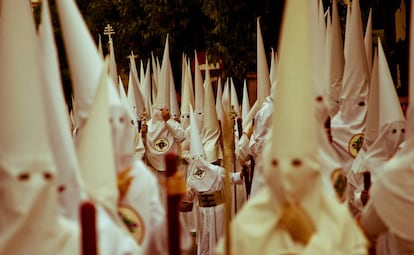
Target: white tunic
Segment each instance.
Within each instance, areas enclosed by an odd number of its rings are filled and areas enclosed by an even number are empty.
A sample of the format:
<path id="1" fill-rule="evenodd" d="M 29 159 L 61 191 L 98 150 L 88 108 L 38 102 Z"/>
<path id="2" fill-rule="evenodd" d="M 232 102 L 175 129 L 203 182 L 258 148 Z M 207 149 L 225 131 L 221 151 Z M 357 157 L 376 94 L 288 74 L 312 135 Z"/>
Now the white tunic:
<path id="1" fill-rule="evenodd" d="M 155 243 L 165 243 L 167 241 L 159 237 L 163 235 L 159 234 L 160 226 L 166 224 L 166 215 L 164 207 L 161 202 L 160 197 L 157 179 L 147 168 L 142 161 L 136 160 L 132 165 L 130 175 L 134 178 L 125 197 L 120 202 L 118 206 L 119 210 L 123 213 L 123 219 L 137 243 L 141 245 L 144 251 L 144 254 L 168 254 L 168 250 L 166 246 L 163 250 L 156 250 L 163 245 L 149 245 L 150 242 Z M 164 239 L 167 237 L 164 234 Z"/>
<path id="2" fill-rule="evenodd" d="M 291 238 L 289 234 L 278 226 L 278 222 L 281 215 L 277 200 L 266 185 L 262 190 L 253 198 L 250 200 L 231 223 L 231 250 L 232 254 L 244 255 L 245 254 L 277 255 L 287 254 L 316 255 L 314 254 L 329 255 L 343 254 L 346 255 L 367 254 L 367 243 L 361 231 L 357 226 L 349 213 L 348 209 L 345 205 L 341 205 L 331 193 L 327 194 L 321 189 L 311 191 L 304 204 L 311 205 L 313 211 L 310 215 L 317 229 L 315 234 L 311 238 L 306 246 L 296 242 Z M 222 239 L 218 245 L 215 254 L 225 254 L 224 249 L 224 243 Z"/>
<path id="3" fill-rule="evenodd" d="M 253 197 L 261 188 L 264 184 L 264 180 L 262 175 L 260 157 L 259 157 L 266 143 L 269 139 L 269 130 L 272 124 L 273 101 L 271 96 L 268 96 L 260 109 L 255 116 L 255 121 L 253 133 L 250 139 L 249 144 L 250 154 L 254 157 L 256 164 L 256 169 L 255 169 L 252 181 L 251 193 L 250 196 Z"/>
<path id="4" fill-rule="evenodd" d="M 223 234 L 225 217 L 224 212 L 224 203 L 210 207 L 203 207 L 197 206 L 197 242 L 198 246 L 197 255 L 210 255 L 212 252 L 217 242 Z M 198 194 L 202 194 L 204 192 L 222 191 L 224 184 L 225 170 L 219 166 L 207 163 L 207 161 L 203 159 L 197 159 L 192 161 L 189 168 L 191 172 L 187 179 L 187 183 L 189 187 L 188 195 L 186 200 L 194 200 Z M 236 177 L 240 175 L 232 175 L 233 182 L 240 182 L 240 178 Z"/>
<path id="5" fill-rule="evenodd" d="M 148 130 L 146 140 L 146 155 L 149 162 L 152 167 L 158 171 L 164 171 L 166 170 L 164 157 L 167 153 L 172 152 L 177 154 L 177 143 L 181 143 L 185 138 L 185 132 L 177 122 L 171 119 L 166 122 L 162 119 L 160 110 L 155 110 L 151 120 L 148 123 Z"/>

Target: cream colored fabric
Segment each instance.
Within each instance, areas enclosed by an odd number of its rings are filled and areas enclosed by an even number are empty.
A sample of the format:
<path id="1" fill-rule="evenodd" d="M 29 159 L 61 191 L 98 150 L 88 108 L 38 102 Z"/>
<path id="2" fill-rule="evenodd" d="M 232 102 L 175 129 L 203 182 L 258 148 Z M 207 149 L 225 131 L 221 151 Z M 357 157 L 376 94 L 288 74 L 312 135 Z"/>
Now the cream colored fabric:
<path id="1" fill-rule="evenodd" d="M 199 207 L 196 203 L 192 210 L 197 210 L 197 238 L 196 238 L 198 247 L 197 252 L 198 255 L 208 255 L 212 254 L 214 248 L 219 239 L 221 238 L 224 232 L 224 222 L 225 218 L 224 203 L 213 207 Z M 225 171 L 222 167 L 208 163 L 205 159 L 198 158 L 191 161 L 189 168 L 190 173 L 187 180 L 187 184 L 189 188 L 188 194 L 185 200 L 194 200 L 198 194 L 202 194 L 203 192 L 218 191 L 223 190 L 224 185 Z M 232 174 L 232 182 L 235 183 L 240 182 L 239 174 Z"/>
<path id="2" fill-rule="evenodd" d="M 168 152 L 173 152 L 177 154 L 177 143 L 181 143 L 185 138 L 185 132 L 178 123 L 171 119 L 166 122 L 162 119 L 160 110 L 154 109 L 153 115 L 151 119 L 148 123 L 148 130 L 146 142 L 147 142 L 146 147 L 146 155 L 149 162 L 157 171 L 166 171 L 164 157 Z"/>
<path id="3" fill-rule="evenodd" d="M 1 2 L 0 43 L 0 77 L 2 85 L 0 87 L 0 117 L 2 124 L 0 135 L 0 254 L 16 255 L 33 254 L 56 254 L 56 250 L 63 255 L 79 254 L 79 230 L 78 225 L 63 218 L 59 213 L 56 179 L 57 171 L 47 133 L 47 117 L 44 107 L 41 83 L 43 82 L 41 75 L 38 38 L 36 36 L 36 30 L 29 2 L 24 0 L 14 1 L 5 0 Z"/>
<path id="4" fill-rule="evenodd" d="M 312 192 L 303 203 L 311 203 L 312 207 L 316 209 L 311 215 L 317 230 L 307 246 L 294 242 L 288 234 L 278 227 L 278 223 L 280 215 L 279 201 L 277 201 L 268 188 L 264 187 L 255 197 L 251 199 L 239 213 L 231 224 L 232 236 L 232 254 L 260 254 L 264 255 L 269 254 L 324 254 L 322 255 L 339 254 L 349 255 L 354 254 L 367 254 L 367 242 L 362 233 L 348 212 L 346 205 L 340 205 L 334 196 L 327 194 L 320 189 Z M 224 254 L 223 239 L 219 244 L 216 250 L 216 254 Z"/>
<path id="5" fill-rule="evenodd" d="M 40 51 L 42 59 L 42 63 L 43 81 L 41 86 L 45 108 L 47 115 L 47 129 L 51 146 L 58 149 L 52 150 L 57 169 L 57 179 L 59 208 L 62 215 L 77 222 L 79 215 L 79 206 L 82 198 L 86 196 L 83 190 L 83 184 L 80 179 L 79 172 L 79 167 L 76 155 L 74 143 L 71 135 L 68 112 L 65 102 L 60 73 L 57 53 L 49 10 L 48 2 L 44 1 L 42 6 L 42 19 L 39 28 Z"/>
<path id="6" fill-rule="evenodd" d="M 352 10 L 350 18 L 349 25 L 347 23 L 344 54 L 345 61 L 342 87 L 339 100 L 341 105 L 338 113 L 332 118 L 331 125 L 333 140 L 333 145 L 337 152 L 343 164 L 345 171 L 349 170 L 356 155 L 352 148 L 354 141 L 355 135 L 363 133 L 365 126 L 365 122 L 367 110 L 368 90 L 369 80 L 367 70 L 366 58 L 363 40 L 361 14 L 358 0 L 352 1 Z"/>

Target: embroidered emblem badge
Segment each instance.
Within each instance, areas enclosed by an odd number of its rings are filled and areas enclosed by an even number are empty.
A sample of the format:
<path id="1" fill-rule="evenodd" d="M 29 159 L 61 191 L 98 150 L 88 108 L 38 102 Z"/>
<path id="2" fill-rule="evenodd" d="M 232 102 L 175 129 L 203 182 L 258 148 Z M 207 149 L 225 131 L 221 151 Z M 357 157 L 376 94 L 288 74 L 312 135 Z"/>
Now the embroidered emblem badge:
<path id="1" fill-rule="evenodd" d="M 355 158 L 357 155 L 359 151 L 362 147 L 364 138 L 364 134 L 362 133 L 357 134 L 353 135 L 349 141 L 348 148 L 349 153 Z"/>
<path id="2" fill-rule="evenodd" d="M 118 204 L 118 213 L 124 223 L 127 227 L 129 231 L 137 242 L 138 244 L 142 244 L 145 234 L 146 230 L 144 222 L 142 218 L 139 213 L 135 211 L 132 207 L 129 206 L 124 204 L 120 204 L 119 206 Z"/>
<path id="3" fill-rule="evenodd" d="M 206 173 L 204 169 L 197 167 L 193 172 L 193 174 L 196 178 L 201 179 L 205 177 Z"/>
<path id="4" fill-rule="evenodd" d="M 156 140 L 154 144 L 155 149 L 160 152 L 164 152 L 168 150 L 169 146 L 169 141 L 165 138 L 160 138 Z"/>

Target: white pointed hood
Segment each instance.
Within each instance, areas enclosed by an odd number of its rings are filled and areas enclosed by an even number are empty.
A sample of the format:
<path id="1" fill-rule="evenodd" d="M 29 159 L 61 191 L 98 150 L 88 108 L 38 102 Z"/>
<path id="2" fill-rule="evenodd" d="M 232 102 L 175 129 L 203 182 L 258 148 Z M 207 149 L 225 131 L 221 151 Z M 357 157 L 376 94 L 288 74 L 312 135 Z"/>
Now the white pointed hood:
<path id="1" fill-rule="evenodd" d="M 191 91 L 190 87 L 191 85 L 190 80 L 191 78 L 188 72 L 187 68 L 186 68 L 182 71 L 184 71 L 184 82 L 181 89 L 181 124 L 184 129 L 187 129 L 190 125 L 190 116 L 191 96 L 192 98 Z"/>
<path id="2" fill-rule="evenodd" d="M 367 60 L 367 65 L 369 78 L 372 70 L 372 64 L 373 58 L 372 53 L 373 55 L 372 42 L 372 8 L 370 8 L 369 15 L 365 31 L 364 40 L 365 51 Z"/>
<path id="3" fill-rule="evenodd" d="M 279 66 L 277 95 L 274 101 L 273 124 L 270 143 L 266 146 L 263 155 L 264 169 L 264 176 L 269 187 L 281 203 L 297 201 L 309 190 L 314 187 L 314 183 L 320 176 L 317 152 L 315 109 L 315 102 L 312 92 L 311 47 L 308 42 L 311 40 L 310 33 L 307 1 L 290 1 L 286 3 L 281 33 Z M 297 75 L 299 69 L 302 75 Z"/>
<path id="4" fill-rule="evenodd" d="M 220 143 L 220 131 L 219 122 L 218 122 L 213 89 L 211 81 L 208 62 L 206 57 L 206 65 L 204 87 L 204 118 L 203 127 L 201 131 L 202 142 L 206 156 L 207 161 L 211 163 L 217 161 L 219 157 Z"/>
<path id="5" fill-rule="evenodd" d="M 140 82 L 141 81 L 142 81 L 145 75 L 144 64 L 143 65 L 143 61 L 141 58 L 140 63 L 140 74 L 138 78 Z M 148 66 L 149 64 L 149 59 L 148 61 Z"/>
<path id="6" fill-rule="evenodd" d="M 275 82 L 276 82 L 277 74 L 277 63 L 278 65 L 277 56 L 277 52 L 274 52 L 274 50 L 272 47 L 271 52 L 271 57 L 270 74 L 270 83 L 272 87 Z"/>
<path id="7" fill-rule="evenodd" d="M 230 86 L 230 82 L 228 77 L 226 81 L 224 84 L 224 86 L 221 100 L 223 109 L 223 112 L 229 116 L 230 116 L 231 107 L 231 103 Z"/>
<path id="8" fill-rule="evenodd" d="M 147 120 L 148 120 L 152 117 L 153 113 L 152 114 L 153 106 L 152 108 L 151 89 L 151 79 L 150 66 L 150 62 L 148 61 L 144 78 L 142 84 L 142 89 L 143 87 L 142 93 L 144 100 L 145 107 L 145 111 L 143 111 L 147 116 Z M 142 116 L 140 115 L 141 120 L 142 120 Z"/>
<path id="9" fill-rule="evenodd" d="M 250 110 L 250 102 L 247 87 L 246 80 L 244 80 L 243 90 L 242 107 L 242 111 L 241 115 L 243 122 L 246 119 Z"/>
<path id="10" fill-rule="evenodd" d="M 159 71 L 157 67 L 157 65 L 153 52 L 151 52 L 151 62 L 153 77 L 154 80 L 157 84 L 153 86 L 157 86 L 158 82 L 158 75 Z"/>
<path id="11" fill-rule="evenodd" d="M 339 110 L 340 106 L 340 102 L 339 98 L 343 82 L 344 60 L 344 53 L 342 35 L 339 15 L 338 11 L 337 0 L 333 0 L 332 5 L 332 26 L 331 37 L 329 41 L 328 50 L 327 54 L 328 58 L 327 68 L 329 69 L 328 78 L 329 110 L 329 114 L 332 119 L 335 116 Z"/>
<path id="12" fill-rule="evenodd" d="M 21 1 L 3 0 L 1 6 L 0 39 L 0 77 L 2 85 L 0 87 L 0 117 L 2 121 L 0 136 L 0 199 L 1 214 L 0 221 L 0 254 L 16 255 L 25 254 L 50 254 L 50 251 L 57 251 L 61 254 L 75 254 L 79 251 L 79 247 L 76 226 L 64 220 L 58 213 L 56 177 L 57 172 L 47 132 L 47 119 L 41 85 L 42 81 L 39 57 L 39 44 L 36 34 L 34 21 L 29 1 Z"/>
<path id="13" fill-rule="evenodd" d="M 309 12 L 311 22 L 311 36 L 312 54 L 311 58 L 313 70 L 313 74 L 314 92 L 315 96 L 323 96 L 325 92 L 326 85 L 325 84 L 326 80 L 325 76 L 326 72 L 324 67 L 325 53 L 325 43 L 326 25 L 324 17 L 323 7 L 319 0 L 312 0 L 308 2 L 310 6 Z"/>
<path id="14" fill-rule="evenodd" d="M 109 72 L 113 80 L 113 84 L 117 84 L 118 80 L 118 76 L 116 60 L 115 56 L 114 43 L 113 39 L 111 36 L 108 42 L 109 48 L 109 53 L 110 65 Z M 109 24 L 108 25 L 109 27 Z"/>
<path id="15" fill-rule="evenodd" d="M 75 148 L 71 134 L 68 112 L 65 102 L 59 68 L 57 51 L 54 38 L 49 10 L 48 1 L 43 1 L 42 14 L 42 19 L 39 28 L 40 50 L 41 57 L 43 61 L 41 66 L 43 74 L 42 90 L 46 113 L 47 113 L 47 128 L 52 148 L 56 148 L 52 152 L 56 163 L 57 169 L 58 201 L 62 215 L 77 222 L 79 213 L 78 212 L 81 201 L 85 195 L 83 191 L 83 184 L 80 179 L 79 166 L 77 159 Z"/>
<path id="16" fill-rule="evenodd" d="M 350 41 L 351 39 L 350 33 L 351 29 L 351 15 L 352 11 L 351 7 L 351 3 L 349 0 L 347 3 L 346 24 L 345 27 L 344 49 L 344 52 L 348 50 Z"/>
<path id="17" fill-rule="evenodd" d="M 357 0 L 352 2 L 352 10 L 350 20 L 346 32 L 346 36 L 350 37 L 345 39 L 346 43 L 344 51 L 345 60 L 344 73 L 344 84 L 341 93 L 341 99 L 360 95 L 367 90 L 366 86 L 367 74 L 367 64 L 364 40 L 362 32 L 362 18 L 360 9 L 359 0 Z M 353 86 L 349 86 L 348 84 L 354 84 Z"/>
<path id="18" fill-rule="evenodd" d="M 169 73 L 170 79 L 169 77 L 170 83 L 170 110 L 171 116 L 175 119 L 180 119 L 180 110 L 178 101 L 177 96 L 178 95 L 176 91 L 175 86 L 173 74 L 171 64 L 169 61 Z"/>
<path id="19" fill-rule="evenodd" d="M 380 39 L 378 37 L 378 65 L 379 105 L 378 136 L 374 143 L 369 148 L 367 154 L 367 167 L 372 173 L 371 178 L 374 179 L 381 172 L 377 169 L 391 158 L 397 151 L 402 141 L 404 140 L 406 123 L 391 75 Z"/>
<path id="20" fill-rule="evenodd" d="M 271 88 L 270 80 L 268 64 L 267 63 L 265 50 L 260 25 L 260 18 L 257 18 L 257 100 L 260 106 L 264 101 L 267 96 L 270 95 L 270 86 Z"/>
<path id="21" fill-rule="evenodd" d="M 379 93 L 379 80 L 378 57 L 378 51 L 376 50 L 375 52 L 373 65 L 371 69 L 371 78 L 369 95 L 367 115 L 365 132 L 364 133 L 364 148 L 365 152 L 377 138 L 378 136 L 380 123 L 379 125 L 379 121 L 380 102 Z"/>
<path id="22" fill-rule="evenodd" d="M 77 113 L 81 122 L 86 119 L 93 100 L 96 93 L 97 85 L 99 81 L 100 74 L 103 67 L 103 62 L 99 54 L 96 46 L 84 20 L 74 0 L 57 0 L 56 2 L 59 19 L 63 34 L 65 49 L 69 64 L 77 108 Z"/>
<path id="23" fill-rule="evenodd" d="M 129 64 L 130 70 L 130 74 L 131 72 L 134 79 L 135 83 L 136 81 L 139 88 L 141 86 L 140 81 L 142 81 L 144 79 L 144 75 L 143 74 L 140 78 L 138 75 L 138 71 L 136 66 L 136 62 L 135 59 L 136 55 L 134 55 L 133 51 L 131 51 L 131 55 L 129 56 L 130 62 L 130 66 Z M 143 68 L 142 65 L 141 68 Z M 142 64 L 142 59 L 141 62 Z"/>
<path id="24" fill-rule="evenodd" d="M 412 103 L 408 110 L 408 129 L 405 146 L 389 161 L 381 167 L 382 174 L 378 178 L 375 185 L 370 189 L 370 198 L 374 204 L 377 212 L 380 217 L 389 228 L 390 232 L 394 233 L 398 236 L 406 240 L 413 241 L 412 231 L 414 228 L 414 222 L 410 220 L 414 209 L 414 184 L 412 181 L 414 177 L 413 161 L 414 157 L 414 138 L 412 130 L 414 120 L 412 115 L 413 106 Z M 414 66 L 413 62 L 414 58 L 414 26 L 410 27 L 409 71 L 409 102 L 414 102 L 413 91 L 414 93 Z M 414 17 L 412 14 L 411 19 L 411 24 L 414 24 Z M 411 5 L 411 13 L 414 13 L 414 5 Z"/>
<path id="25" fill-rule="evenodd" d="M 190 107 L 190 151 L 189 153 L 190 157 L 194 159 L 199 158 L 206 158 L 200 135 L 200 131 L 197 126 L 197 122 L 195 116 L 194 117 L 194 112 L 191 106 Z"/>
<path id="26" fill-rule="evenodd" d="M 132 111 L 134 119 L 134 122 L 137 122 L 140 118 L 140 114 L 138 114 L 139 111 L 143 111 L 142 110 L 144 107 L 144 103 L 142 98 L 141 97 L 142 101 L 140 101 L 141 105 L 138 110 L 137 103 L 137 101 L 135 95 L 135 88 L 131 72 L 130 71 L 128 78 L 128 85 L 127 98 L 128 104 Z M 140 94 L 140 89 L 138 89 L 138 90 Z"/>
<path id="27" fill-rule="evenodd" d="M 161 69 L 159 74 L 158 81 L 157 94 L 155 103 L 154 107 L 157 109 L 161 109 L 165 108 L 170 109 L 170 80 L 169 49 L 168 36 L 167 34 L 165 45 Z"/>
<path id="28" fill-rule="evenodd" d="M 135 119 L 140 120 L 141 120 L 141 116 L 143 112 L 146 107 L 143 93 L 141 89 L 143 89 L 140 84 L 138 77 L 135 61 L 133 52 L 131 50 L 130 61 L 130 68 L 128 84 L 128 92 L 127 94 L 128 100 L 130 104 L 133 108 L 135 113 Z M 142 81 L 144 81 L 144 78 L 142 78 Z"/>
<path id="29" fill-rule="evenodd" d="M 217 85 L 216 102 L 216 109 L 218 120 L 222 121 L 224 112 L 222 103 L 223 93 L 222 85 L 221 80 L 221 76 L 220 78 L 219 76 Z"/>
<path id="30" fill-rule="evenodd" d="M 202 117 L 197 115 L 201 115 L 205 112 L 203 111 L 204 103 L 204 97 L 203 80 L 197 55 L 197 53 L 195 50 L 194 69 L 194 86 L 195 100 L 195 104 L 194 111 L 196 115 L 196 119 L 198 119 L 198 127 L 202 128 Z"/>
<path id="31" fill-rule="evenodd" d="M 128 114 L 128 121 L 131 125 L 131 121 L 133 122 L 132 125 L 134 125 L 137 129 L 138 127 L 138 123 L 136 119 L 135 114 L 133 110 L 130 106 L 130 102 L 129 104 L 128 99 L 126 92 L 125 91 L 125 87 L 123 84 L 121 77 L 118 77 L 119 83 L 118 81 L 119 87 L 119 97 L 120 101 L 127 112 Z"/>
<path id="32" fill-rule="evenodd" d="M 235 87 L 234 83 L 232 78 L 230 78 L 230 98 L 231 106 L 235 108 L 234 109 L 238 117 L 241 117 L 240 106 L 237 93 Z"/>
<path id="33" fill-rule="evenodd" d="M 102 60 L 103 58 L 104 60 L 104 56 L 102 44 L 101 36 L 99 33 L 98 38 L 98 53 Z"/>
<path id="34" fill-rule="evenodd" d="M 109 122 L 108 91 L 110 89 L 114 90 L 115 88 L 110 77 L 108 76 L 107 69 L 109 63 L 106 63 L 105 67 L 102 71 L 96 96 L 90 112 L 89 117 L 79 134 L 79 139 L 77 147 L 77 153 L 80 165 L 81 175 L 85 183 L 87 193 L 93 201 L 103 206 L 110 211 L 112 215 L 116 215 L 118 199 L 118 190 L 116 184 L 115 166 L 111 133 Z"/>
<path id="35" fill-rule="evenodd" d="M 313 89 L 314 97 L 317 101 L 316 108 L 316 113 L 317 121 L 320 122 L 325 123 L 328 116 L 328 109 L 329 109 L 327 97 L 328 97 L 328 92 L 327 88 L 328 78 L 327 68 L 324 67 L 327 63 L 327 54 L 325 46 L 326 40 L 326 26 L 323 6 L 321 1 L 310 1 L 309 17 L 311 18 L 311 33 L 312 45 L 311 57 L 313 72 L 312 70 L 313 80 Z"/>
<path id="36" fill-rule="evenodd" d="M 381 108 L 380 113 L 380 121 L 379 119 L 380 128 L 390 123 L 400 121 L 405 121 L 405 118 L 403 114 L 395 88 L 392 77 L 390 72 L 380 38 L 378 38 L 378 55 L 379 75 L 380 97 L 381 102 L 384 102 L 384 104 L 380 104 Z"/>

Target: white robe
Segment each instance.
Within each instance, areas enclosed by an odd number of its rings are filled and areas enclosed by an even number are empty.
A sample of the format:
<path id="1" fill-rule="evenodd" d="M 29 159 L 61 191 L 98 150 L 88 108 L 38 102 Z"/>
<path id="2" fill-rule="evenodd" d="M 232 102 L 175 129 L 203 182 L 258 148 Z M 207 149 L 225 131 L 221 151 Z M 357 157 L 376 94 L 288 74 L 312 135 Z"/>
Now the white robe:
<path id="1" fill-rule="evenodd" d="M 121 211 L 126 210 L 129 214 L 124 214 L 127 220 L 131 220 L 132 221 L 129 227 L 137 243 L 141 245 L 145 254 L 167 254 L 168 250 L 166 246 L 163 250 L 156 250 L 163 245 L 155 245 L 149 246 L 149 242 L 156 243 L 166 243 L 166 237 L 164 234 L 164 239 L 159 237 L 163 235 L 159 234 L 160 226 L 166 224 L 166 215 L 164 206 L 161 202 L 157 179 L 147 168 L 142 161 L 136 160 L 132 165 L 130 175 L 134 178 L 125 197 L 119 202 L 118 207 Z M 152 241 L 149 239 L 155 239 Z"/>
<path id="2" fill-rule="evenodd" d="M 225 213 L 224 204 L 220 204 L 212 207 L 203 207 L 197 206 L 197 235 L 196 239 L 198 247 L 197 252 L 198 255 L 208 255 L 212 254 L 214 247 L 223 234 L 224 228 Z M 194 200 L 198 194 L 205 192 L 222 191 L 224 187 L 225 170 L 222 167 L 208 163 L 202 159 L 195 159 L 190 165 L 189 169 L 191 171 L 187 180 L 187 184 L 189 188 L 188 194 L 190 195 L 185 199 Z M 240 178 L 238 174 L 233 174 L 232 179 L 233 182 L 240 183 Z"/>
<path id="3" fill-rule="evenodd" d="M 268 96 L 260 109 L 255 116 L 255 121 L 253 133 L 250 139 L 249 144 L 250 154 L 255 158 L 256 167 L 253 175 L 251 191 L 250 197 L 252 197 L 261 189 L 264 184 L 264 178 L 261 169 L 260 155 L 269 139 L 269 129 L 272 124 L 273 101 L 271 97 L 272 96 Z"/>
<path id="4" fill-rule="evenodd" d="M 251 254 L 271 255 L 284 254 L 334 255 L 339 254 L 350 255 L 367 254 L 367 242 L 362 233 L 352 218 L 346 206 L 340 204 L 332 194 L 324 192 L 322 188 L 318 188 L 311 190 L 301 202 L 301 205 L 308 210 L 316 228 L 316 232 L 311 238 L 306 246 L 293 241 L 289 234 L 277 226 L 280 216 L 280 203 L 266 185 L 262 190 L 244 206 L 237 216 L 231 223 L 231 252 L 238 255 Z M 218 245 L 215 254 L 224 254 L 224 242 L 222 239 Z"/>
<path id="5" fill-rule="evenodd" d="M 155 110 L 152 119 L 148 123 L 148 130 L 146 140 L 146 156 L 151 167 L 158 171 L 166 171 L 164 156 L 168 153 L 172 152 L 176 154 L 178 153 L 177 143 L 183 142 L 186 136 L 185 132 L 177 122 L 171 119 L 166 122 L 162 119 L 161 114 L 159 110 Z"/>

